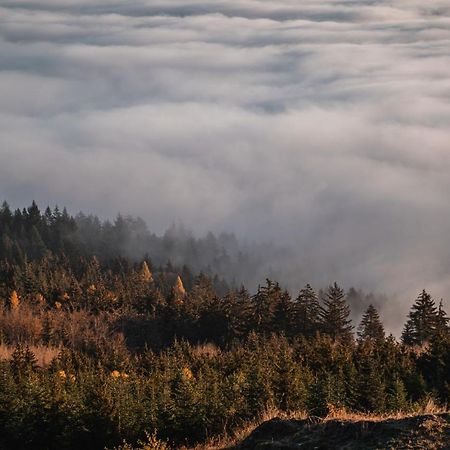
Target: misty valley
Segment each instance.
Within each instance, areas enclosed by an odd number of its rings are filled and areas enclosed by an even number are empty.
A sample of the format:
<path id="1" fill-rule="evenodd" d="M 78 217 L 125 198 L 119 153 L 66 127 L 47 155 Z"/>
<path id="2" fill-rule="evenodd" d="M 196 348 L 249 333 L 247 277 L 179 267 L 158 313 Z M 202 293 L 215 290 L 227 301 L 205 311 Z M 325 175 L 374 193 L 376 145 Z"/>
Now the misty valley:
<path id="1" fill-rule="evenodd" d="M 307 284 L 293 295 L 275 280 L 266 279 L 253 292 L 231 278 L 233 255 L 228 255 L 227 244 L 247 262 L 254 258 L 239 251 L 239 241 L 230 236 L 194 238 L 185 229 L 180 237 L 172 227 L 162 238 L 150 233 L 141 220 L 119 216 L 113 223 L 82 214 L 73 217 L 65 210 L 46 208 L 42 213 L 37 204 L 13 211 L 5 201 L 0 211 L 0 378 L 0 449 L 108 449 L 231 448 L 259 448 L 258 439 L 273 440 L 281 428 L 288 438 L 293 422 L 303 432 L 326 440 L 329 431 L 310 427 L 309 416 L 329 427 L 337 420 L 380 420 L 391 417 L 412 417 L 431 414 L 443 422 L 432 423 L 431 445 L 437 445 L 447 427 L 444 405 L 450 400 L 450 322 L 443 305 L 424 290 L 412 302 L 399 339 L 386 332 L 376 304 L 377 297 L 353 289 L 347 293 L 335 282 L 317 291 Z M 361 303 L 370 301 L 356 324 L 351 318 L 351 309 L 361 310 Z M 402 448 L 404 430 L 390 443 L 394 448 Z M 239 443 L 260 422 L 265 428 Z M 355 448 L 385 448 L 357 442 Z M 414 426 L 404 421 L 406 431 L 413 432 Z M 391 436 L 381 428 L 377 438 Z M 137 248 L 145 256 L 131 256 Z M 332 448 L 333 443 L 322 442 L 323 448 Z M 287 448 L 297 448 L 295 438 Z M 276 416 L 280 422 L 266 421 Z"/>
<path id="2" fill-rule="evenodd" d="M 450 5 L 447 0 L 0 0 L 0 450 L 450 450 Z"/>

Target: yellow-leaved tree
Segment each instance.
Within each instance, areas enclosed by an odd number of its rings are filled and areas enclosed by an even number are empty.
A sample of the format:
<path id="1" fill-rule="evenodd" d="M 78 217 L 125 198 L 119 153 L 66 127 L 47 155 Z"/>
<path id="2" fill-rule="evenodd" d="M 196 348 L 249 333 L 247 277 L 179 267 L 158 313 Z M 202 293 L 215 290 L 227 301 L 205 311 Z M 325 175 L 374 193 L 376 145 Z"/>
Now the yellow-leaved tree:
<path id="1" fill-rule="evenodd" d="M 16 290 L 13 290 L 10 296 L 10 303 L 11 309 L 18 309 L 20 305 L 20 300 L 18 294 Z"/>
<path id="2" fill-rule="evenodd" d="M 174 294 L 179 297 L 183 297 L 186 295 L 186 291 L 183 284 L 181 277 L 178 275 L 175 283 L 173 287 Z"/>
<path id="3" fill-rule="evenodd" d="M 144 261 L 140 272 L 140 276 L 143 281 L 146 282 L 150 283 L 153 282 L 153 275 L 148 266 L 147 262 L 145 261 Z"/>

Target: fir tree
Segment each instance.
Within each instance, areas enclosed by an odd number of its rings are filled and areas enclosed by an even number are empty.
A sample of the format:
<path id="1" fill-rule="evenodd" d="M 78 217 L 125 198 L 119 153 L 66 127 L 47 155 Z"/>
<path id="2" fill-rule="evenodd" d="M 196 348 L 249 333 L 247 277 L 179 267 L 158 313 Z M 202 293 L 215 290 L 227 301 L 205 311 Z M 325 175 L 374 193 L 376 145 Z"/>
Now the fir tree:
<path id="1" fill-rule="evenodd" d="M 434 301 L 430 295 L 424 290 L 423 290 L 412 307 L 408 317 L 409 317 L 402 334 L 402 341 L 408 345 L 421 345 L 427 342 L 429 342 L 435 333 L 438 323 L 438 312 Z"/>
<path id="2" fill-rule="evenodd" d="M 405 386 L 403 382 L 400 378 L 396 376 L 391 381 L 388 386 L 387 390 L 386 405 L 388 410 L 394 412 L 400 411 L 404 412 L 408 411 L 410 405 L 408 399 L 407 392 Z"/>
<path id="3" fill-rule="evenodd" d="M 281 288 L 279 284 L 267 279 L 265 286 L 260 286 L 256 294 L 252 298 L 252 325 L 256 331 L 263 333 L 269 333 L 272 329 L 276 308 L 280 300 L 282 293 Z"/>
<path id="4" fill-rule="evenodd" d="M 369 306 L 363 316 L 357 332 L 359 342 L 365 342 L 369 341 L 377 344 L 381 344 L 385 338 L 385 333 L 384 328 L 377 311 L 373 305 L 369 305 Z"/>
<path id="5" fill-rule="evenodd" d="M 383 378 L 383 374 L 376 359 L 369 355 L 361 357 L 359 373 L 359 386 L 358 390 L 359 394 L 359 408 L 365 411 L 376 412 L 383 412 L 385 408 L 386 402 L 385 386 Z"/>
<path id="6" fill-rule="evenodd" d="M 282 333 L 288 336 L 291 334 L 291 323 L 292 305 L 292 301 L 290 296 L 288 292 L 284 291 L 275 307 L 274 313 L 273 324 L 273 330 L 279 333 Z"/>
<path id="7" fill-rule="evenodd" d="M 302 335 L 306 337 L 312 337 L 318 331 L 320 319 L 320 305 L 316 294 L 310 285 L 308 283 L 304 288 L 300 290 L 299 294 L 294 303 L 293 310 L 293 325 L 294 333 Z"/>
<path id="8" fill-rule="evenodd" d="M 345 298 L 344 290 L 338 286 L 337 283 L 335 283 L 329 287 L 324 300 L 324 306 L 321 310 L 320 314 L 323 331 L 335 340 L 338 339 L 347 342 L 353 341 L 353 327 L 349 318 L 350 314 L 350 310 Z"/>
<path id="9" fill-rule="evenodd" d="M 441 299 L 439 304 L 436 321 L 436 334 L 443 337 L 449 336 L 450 331 L 449 326 L 449 317 L 448 317 L 446 312 L 443 307 L 443 300 Z"/>

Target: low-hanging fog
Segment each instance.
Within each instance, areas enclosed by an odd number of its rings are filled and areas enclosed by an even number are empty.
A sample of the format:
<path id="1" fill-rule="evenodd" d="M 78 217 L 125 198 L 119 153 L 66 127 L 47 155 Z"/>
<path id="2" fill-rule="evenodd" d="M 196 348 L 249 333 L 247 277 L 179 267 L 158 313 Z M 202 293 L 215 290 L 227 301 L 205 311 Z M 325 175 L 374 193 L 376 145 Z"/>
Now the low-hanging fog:
<path id="1" fill-rule="evenodd" d="M 67 205 L 70 211 L 89 211 L 111 218 L 118 212 L 143 216 L 152 231 L 160 232 L 173 221 L 180 220 L 196 233 L 232 231 L 245 240 L 289 247 L 286 257 L 267 261 L 267 266 L 294 289 L 308 281 L 319 287 L 333 281 L 390 294 L 403 313 L 420 289 L 426 288 L 437 298 L 450 298 L 450 3 L 446 0 L 337 1 L 329 0 L 0 0 L 0 194 L 14 206 L 26 206 L 35 198 L 40 204 Z"/>

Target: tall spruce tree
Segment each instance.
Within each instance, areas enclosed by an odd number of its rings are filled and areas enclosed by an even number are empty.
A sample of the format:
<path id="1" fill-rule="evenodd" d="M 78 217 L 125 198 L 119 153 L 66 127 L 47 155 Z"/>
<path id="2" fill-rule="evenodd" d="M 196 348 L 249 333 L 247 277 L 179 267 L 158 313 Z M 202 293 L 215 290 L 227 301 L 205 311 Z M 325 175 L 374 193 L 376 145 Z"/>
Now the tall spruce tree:
<path id="1" fill-rule="evenodd" d="M 295 299 L 293 309 L 293 330 L 295 334 L 300 334 L 306 337 L 312 337 L 318 331 L 320 319 L 320 306 L 317 295 L 311 286 L 308 284 L 303 288 L 301 289 L 297 298 Z"/>
<path id="2" fill-rule="evenodd" d="M 446 312 L 443 307 L 443 301 L 441 298 L 439 305 L 437 313 L 436 328 L 436 334 L 440 336 L 441 337 L 448 337 L 450 333 L 449 324 L 449 320 L 450 320 Z"/>
<path id="3" fill-rule="evenodd" d="M 350 314 L 350 309 L 345 297 L 345 294 L 342 288 L 341 289 L 336 282 L 329 287 L 325 295 L 324 302 L 324 307 L 321 308 L 320 315 L 323 332 L 336 340 L 338 339 L 345 342 L 353 341 L 353 326 L 351 325 Z"/>
<path id="4" fill-rule="evenodd" d="M 402 342 L 407 345 L 421 345 L 430 341 L 435 334 L 439 320 L 438 317 L 438 312 L 435 303 L 430 294 L 429 295 L 424 289 L 413 305 L 409 314 L 408 319 L 402 334 Z"/>
<path id="5" fill-rule="evenodd" d="M 369 306 L 363 316 L 357 332 L 359 342 L 371 342 L 379 344 L 383 342 L 385 338 L 385 333 L 383 325 L 379 316 L 378 312 L 373 305 L 369 305 Z"/>
<path id="6" fill-rule="evenodd" d="M 282 333 L 288 336 L 291 335 L 292 327 L 292 301 L 289 293 L 285 290 L 281 295 L 278 302 L 275 307 L 274 311 L 273 320 L 273 330 L 279 333 Z"/>
<path id="7" fill-rule="evenodd" d="M 272 331 L 272 327 L 274 320 L 276 308 L 280 300 L 282 294 L 282 290 L 279 284 L 268 279 L 267 278 L 265 286 L 259 286 L 257 293 L 252 298 L 252 324 L 257 332 L 265 333 L 269 333 Z"/>

